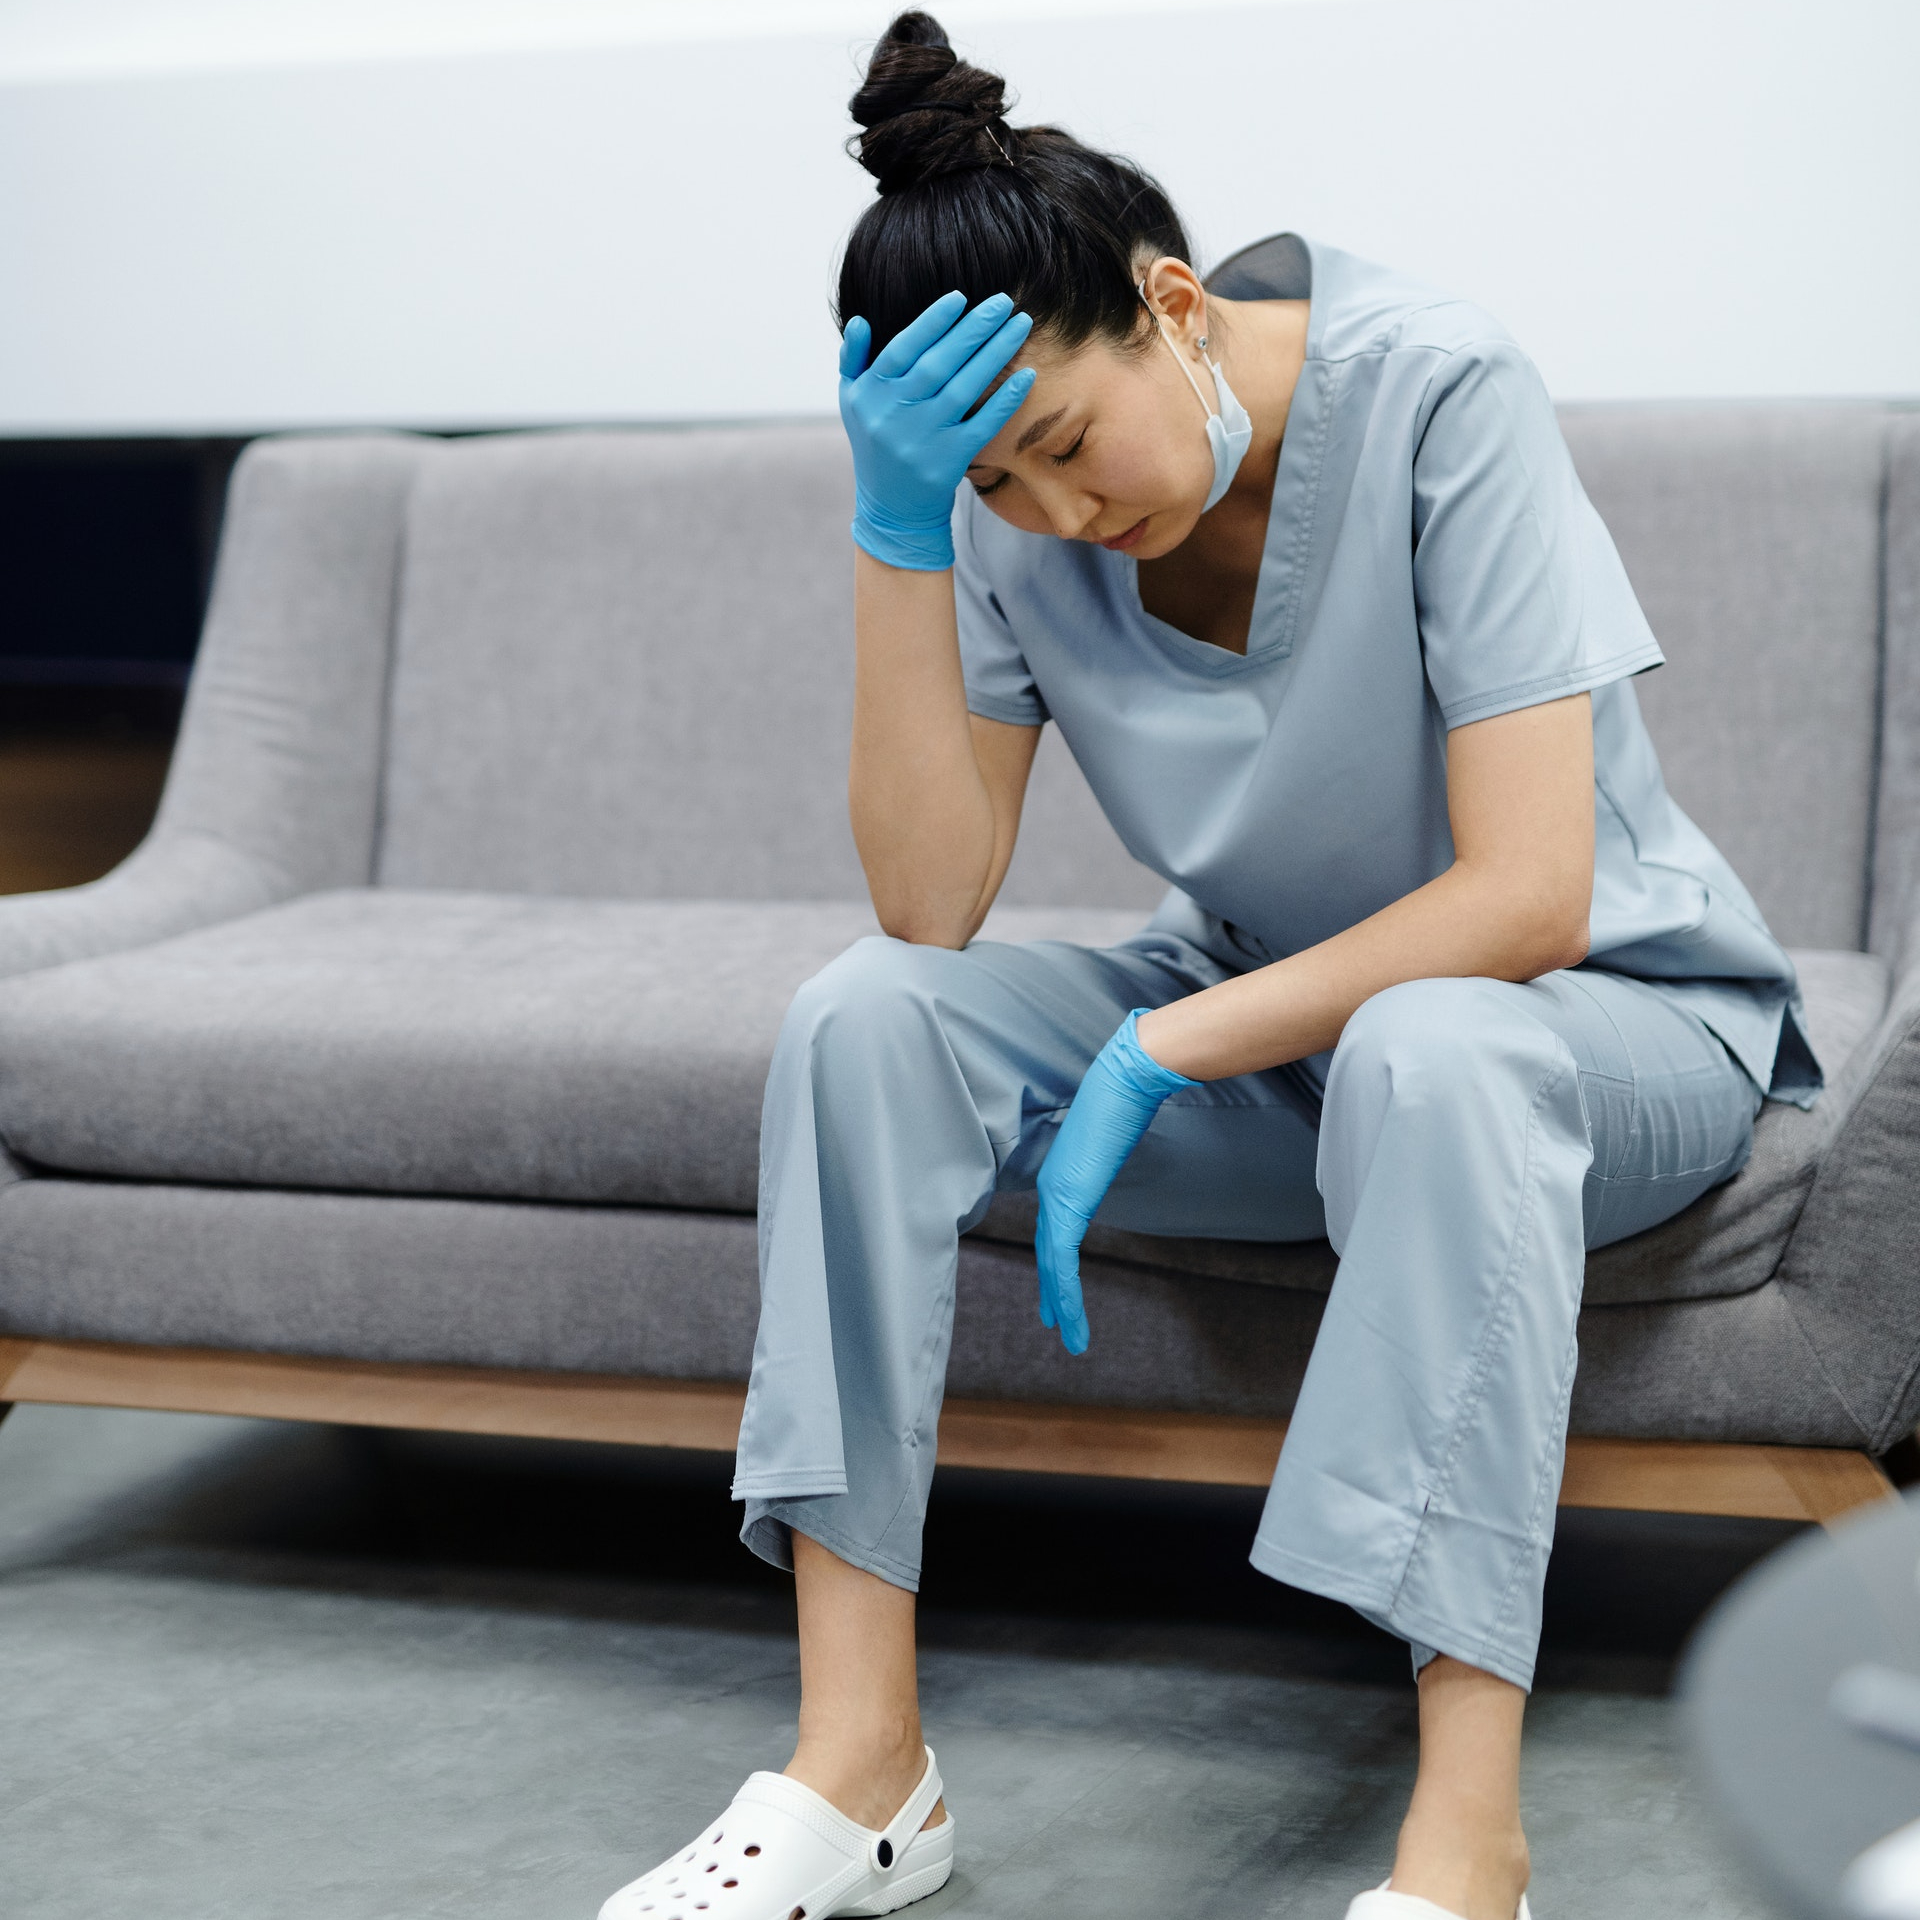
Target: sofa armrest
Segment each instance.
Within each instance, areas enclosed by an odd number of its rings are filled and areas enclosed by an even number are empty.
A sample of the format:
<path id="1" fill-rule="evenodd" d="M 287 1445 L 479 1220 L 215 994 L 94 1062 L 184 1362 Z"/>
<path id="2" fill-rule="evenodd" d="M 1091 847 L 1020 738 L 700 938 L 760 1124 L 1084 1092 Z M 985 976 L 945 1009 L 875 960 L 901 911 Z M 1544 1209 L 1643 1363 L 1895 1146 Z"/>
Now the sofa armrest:
<path id="1" fill-rule="evenodd" d="M 1910 947 L 1920 930 L 1920 414 L 1894 414 L 1889 421 L 1883 532 L 1881 737 L 1874 833 L 1869 947 L 1897 967 L 1903 964 L 1902 941 Z"/>
<path id="2" fill-rule="evenodd" d="M 67 889 L 0 897 L 0 978 L 126 949 L 245 914 L 289 897 L 295 888 L 251 853 L 209 835 L 185 831 L 150 836 L 125 862 L 97 882 Z"/>
<path id="3" fill-rule="evenodd" d="M 1820 1105 L 1832 1101 L 1834 1131 L 1777 1270 L 1777 1279 L 1834 1392 L 1845 1402 L 1877 1451 L 1891 1445 L 1920 1424 L 1920 914 L 1916 914 L 1899 945 L 1904 959 L 1879 1026 L 1824 1095 Z"/>
<path id="4" fill-rule="evenodd" d="M 1869 946 L 1888 960 L 1894 982 L 1883 1019 L 1815 1109 L 1827 1109 L 1832 1135 L 1775 1277 L 1831 1386 L 1879 1448 L 1891 1445 L 1920 1423 L 1920 416 L 1895 414 L 1889 419 L 1883 553 L 1883 679 Z"/>
<path id="5" fill-rule="evenodd" d="M 407 493 L 427 443 L 397 435 L 338 435 L 256 441 L 243 455 L 232 480 L 207 620 L 157 821 L 146 842 L 114 872 L 87 887 L 0 899 L 0 978 L 127 948 L 244 914 L 309 891 L 366 884 L 371 878 L 400 545 Z"/>

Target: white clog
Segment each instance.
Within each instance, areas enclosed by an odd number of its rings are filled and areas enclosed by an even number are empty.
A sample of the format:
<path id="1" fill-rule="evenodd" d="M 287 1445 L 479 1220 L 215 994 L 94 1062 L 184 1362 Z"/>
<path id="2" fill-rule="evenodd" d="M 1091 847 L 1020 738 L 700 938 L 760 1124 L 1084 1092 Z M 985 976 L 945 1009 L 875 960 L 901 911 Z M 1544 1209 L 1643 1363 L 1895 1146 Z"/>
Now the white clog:
<path id="1" fill-rule="evenodd" d="M 832 1916 L 882 1916 L 938 1890 L 951 1874 L 954 1828 L 951 1813 L 935 1828 L 921 1826 L 944 1791 L 931 1748 L 920 1784 L 884 1830 L 869 1830 L 852 1821 L 814 1791 L 780 1773 L 754 1772 L 712 1829 L 666 1862 L 613 1894 L 601 1908 L 599 1920 L 831 1920 Z"/>
<path id="2" fill-rule="evenodd" d="M 1345 1920 L 1460 1920 L 1460 1917 L 1421 1897 L 1391 1891 L 1389 1881 L 1377 1889 L 1362 1893 L 1350 1903 Z M 1523 1893 L 1514 1920 L 1532 1920 L 1527 1900 Z"/>

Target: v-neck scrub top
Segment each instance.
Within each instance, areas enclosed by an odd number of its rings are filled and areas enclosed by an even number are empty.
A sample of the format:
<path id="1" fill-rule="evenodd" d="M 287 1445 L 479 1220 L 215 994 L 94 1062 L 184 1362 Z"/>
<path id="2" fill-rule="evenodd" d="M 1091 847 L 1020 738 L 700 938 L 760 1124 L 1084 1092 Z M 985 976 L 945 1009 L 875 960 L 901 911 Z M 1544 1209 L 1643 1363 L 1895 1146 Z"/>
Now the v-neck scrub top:
<path id="1" fill-rule="evenodd" d="M 1213 279 L 1223 295 L 1311 300 L 1306 354 L 1288 415 L 1245 656 L 1196 640 L 1143 610 L 1132 556 L 1009 527 L 964 485 L 955 506 L 956 600 L 969 708 L 1012 725 L 1056 723 L 1123 844 L 1183 895 L 1161 913 L 1204 923 L 1198 937 L 1258 965 L 1324 942 L 1438 876 L 1454 860 L 1445 786 L 1448 729 L 1585 691 L 1593 696 L 1596 838 L 1589 965 L 1662 983 L 1717 1035 L 1760 1088 L 1805 1106 L 1821 1084 L 1800 1016 L 1795 971 L 1729 863 L 1668 795 L 1629 677 L 1664 662 L 1608 533 L 1581 487 L 1540 376 L 1504 329 L 1483 311 L 1338 250 L 1285 235 L 1248 250 Z"/>

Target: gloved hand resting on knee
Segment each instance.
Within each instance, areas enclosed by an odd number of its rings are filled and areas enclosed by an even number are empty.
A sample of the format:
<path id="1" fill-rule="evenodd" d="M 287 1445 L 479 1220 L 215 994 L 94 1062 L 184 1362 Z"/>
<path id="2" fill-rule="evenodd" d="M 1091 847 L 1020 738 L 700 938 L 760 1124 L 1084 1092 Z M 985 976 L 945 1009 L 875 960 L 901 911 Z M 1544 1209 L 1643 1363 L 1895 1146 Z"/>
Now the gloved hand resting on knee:
<path id="1" fill-rule="evenodd" d="M 975 412 L 970 411 L 1029 335 L 1032 323 L 1005 294 L 995 294 L 967 312 L 965 296 L 955 291 L 935 302 L 891 340 L 869 367 L 871 328 L 859 315 L 845 325 L 840 356 L 839 408 L 852 451 L 856 483 L 855 541 L 876 559 L 902 569 L 939 572 L 955 564 L 950 527 L 956 490 L 973 460 L 1021 406 L 1036 377 L 1031 369 L 1019 369 Z"/>
<path id="2" fill-rule="evenodd" d="M 1200 1084 L 1155 1062 L 1135 1037 L 1142 1008 L 1132 1010 L 1090 1065 L 1036 1180 L 1039 1200 L 1036 1247 L 1040 1278 L 1039 1309 L 1044 1326 L 1057 1328 L 1069 1353 L 1084 1353 L 1090 1340 L 1079 1274 L 1079 1250 L 1094 1213 L 1166 1098 L 1179 1088 Z"/>

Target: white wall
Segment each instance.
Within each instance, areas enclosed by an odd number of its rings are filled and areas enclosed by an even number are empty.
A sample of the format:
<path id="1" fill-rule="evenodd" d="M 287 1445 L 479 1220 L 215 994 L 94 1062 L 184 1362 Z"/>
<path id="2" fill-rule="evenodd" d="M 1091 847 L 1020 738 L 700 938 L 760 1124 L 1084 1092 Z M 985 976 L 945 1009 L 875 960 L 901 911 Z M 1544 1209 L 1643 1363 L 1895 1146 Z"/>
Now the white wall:
<path id="1" fill-rule="evenodd" d="M 247 431 L 284 425 L 378 422 L 437 426 L 817 412 L 832 406 L 831 260 L 871 186 L 839 149 L 860 46 L 886 12 L 837 0 L 276 0 L 5 0 L 0 6 L 0 435 Z M 1329 0 L 1200 8 L 1089 0 L 968 0 L 940 11 L 968 50 L 1007 73 L 1023 99 L 1015 120 L 1054 119 L 1154 166 L 1188 213 L 1206 258 L 1285 225 L 1385 258 L 1478 299 L 1509 321 L 1562 397 L 1920 394 L 1920 9 L 1907 0 Z"/>

